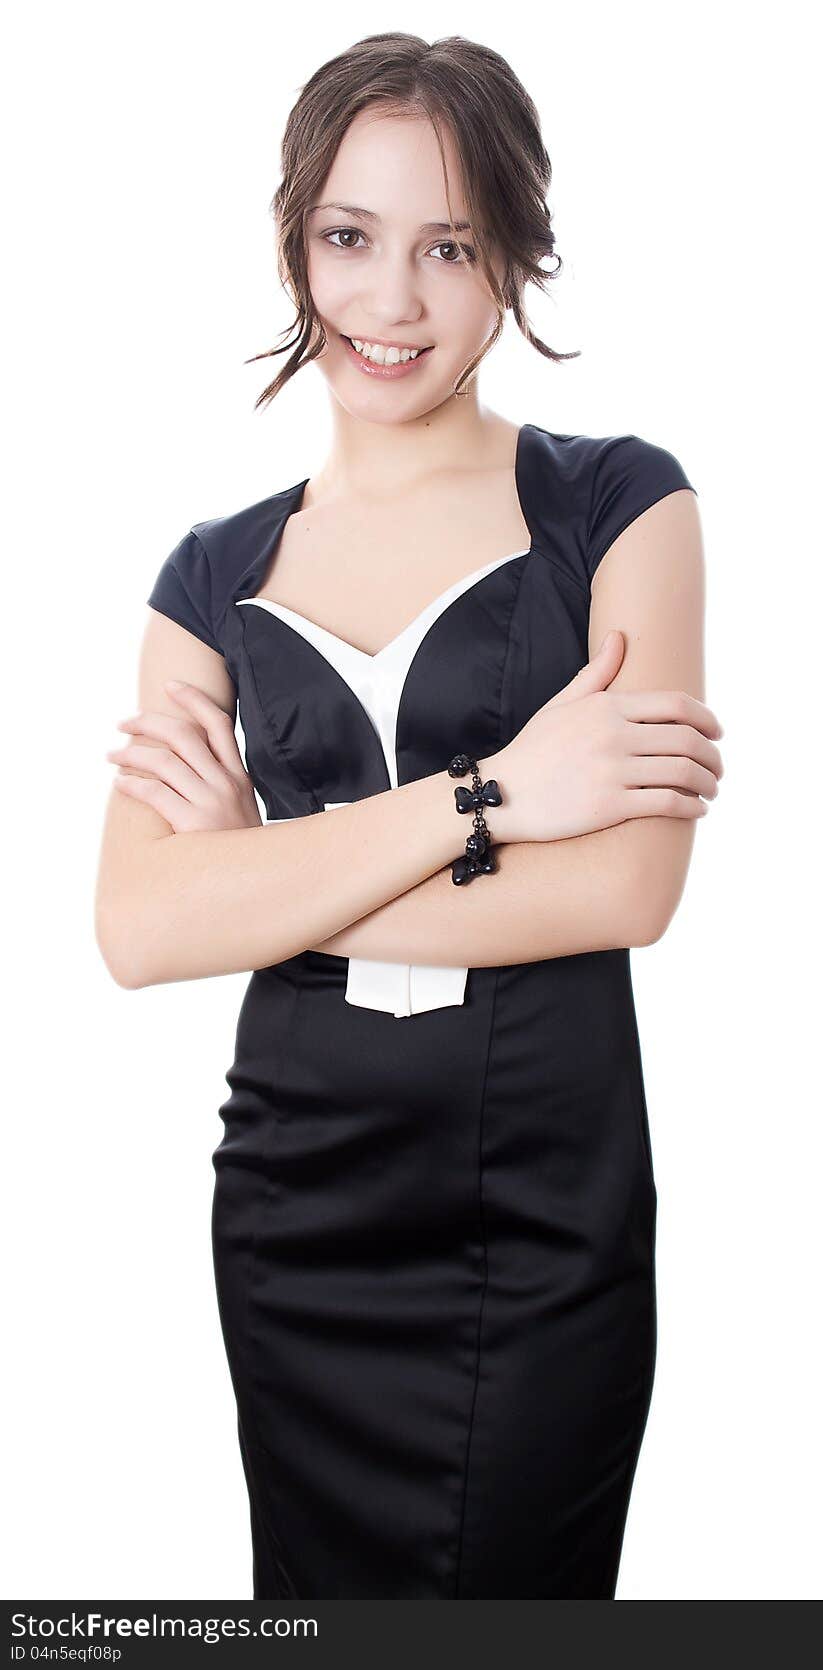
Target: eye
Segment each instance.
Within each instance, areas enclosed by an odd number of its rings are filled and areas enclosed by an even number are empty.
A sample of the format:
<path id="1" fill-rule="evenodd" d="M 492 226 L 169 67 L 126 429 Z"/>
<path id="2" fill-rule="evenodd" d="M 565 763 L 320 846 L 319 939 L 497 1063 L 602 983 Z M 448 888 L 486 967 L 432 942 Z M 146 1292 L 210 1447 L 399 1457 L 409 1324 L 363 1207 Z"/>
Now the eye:
<path id="1" fill-rule="evenodd" d="M 350 249 L 358 246 L 351 244 L 330 244 L 333 238 L 349 236 L 358 237 L 363 237 L 364 235 L 359 229 L 351 227 L 345 228 L 346 227 L 321 234 L 322 239 L 333 247 L 341 249 Z"/>
<path id="2" fill-rule="evenodd" d="M 344 250 L 352 250 L 363 247 L 367 241 L 361 230 L 353 227 L 345 227 L 328 231 L 320 234 L 321 238 L 332 247 Z M 472 246 L 450 240 L 441 242 L 431 247 L 433 251 L 451 250 L 454 254 L 449 257 L 437 256 L 439 264 L 460 265 L 458 251 L 461 250 L 470 264 L 474 264 L 477 259 L 476 252 Z M 337 242 L 332 240 L 347 239 L 363 239 L 360 245 L 354 242 Z"/>
<path id="3" fill-rule="evenodd" d="M 444 249 L 456 251 L 461 250 L 470 264 L 474 263 L 477 259 L 475 250 L 472 246 L 465 244 L 458 245 L 455 241 L 445 241 L 433 246 L 433 249 L 443 250 Z M 442 264 L 459 264 L 459 257 L 456 253 L 454 259 L 443 260 Z"/>

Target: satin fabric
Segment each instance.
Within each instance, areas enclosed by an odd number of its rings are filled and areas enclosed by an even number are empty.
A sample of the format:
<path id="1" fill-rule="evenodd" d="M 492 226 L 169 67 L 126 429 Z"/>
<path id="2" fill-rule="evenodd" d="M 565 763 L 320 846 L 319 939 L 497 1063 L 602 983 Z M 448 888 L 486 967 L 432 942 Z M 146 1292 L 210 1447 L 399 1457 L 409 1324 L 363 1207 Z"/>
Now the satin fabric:
<path id="1" fill-rule="evenodd" d="M 280 603 L 260 598 L 240 598 L 238 607 L 265 608 L 312 644 L 339 674 L 370 717 L 382 747 L 391 787 L 398 786 L 399 765 L 395 751 L 398 711 L 412 662 L 420 645 L 440 616 L 460 595 L 500 565 L 528 553 L 517 551 L 497 558 L 448 587 L 401 632 L 376 654 L 368 654 Z M 398 963 L 353 958 L 348 960 L 345 1000 L 350 1004 L 379 1009 L 401 1018 L 443 1006 L 463 1004 L 468 969 L 443 965 L 409 966 Z M 324 802 L 325 811 L 344 803 Z"/>
<path id="2" fill-rule="evenodd" d="M 628 949 L 467 970 L 462 1001 L 406 1015 L 347 1002 L 348 960 L 308 951 L 251 975 L 242 1003 L 214 1167 L 213 1251 L 220 1317 L 237 1405 L 239 1447 L 249 1490 L 254 1598 L 610 1598 L 614 1596 L 628 1504 L 651 1398 L 656 1348 L 655 1243 L 656 1195 Z M 516 482 L 532 545 L 464 589 L 426 625 L 403 672 L 392 709 L 393 749 L 332 655 L 278 611 L 251 605 L 269 570 L 286 517 L 299 507 L 305 482 L 230 516 L 196 524 L 165 560 L 149 601 L 223 654 L 237 688 L 247 765 L 270 818 L 306 816 L 392 787 L 441 769 L 458 749 L 482 758 L 501 748 L 586 662 L 590 587 L 600 559 L 624 526 L 664 494 L 690 485 L 674 455 L 638 437 L 564 436 L 525 424 L 518 434 Z M 464 892 L 466 909 L 494 879 L 479 877 Z"/>

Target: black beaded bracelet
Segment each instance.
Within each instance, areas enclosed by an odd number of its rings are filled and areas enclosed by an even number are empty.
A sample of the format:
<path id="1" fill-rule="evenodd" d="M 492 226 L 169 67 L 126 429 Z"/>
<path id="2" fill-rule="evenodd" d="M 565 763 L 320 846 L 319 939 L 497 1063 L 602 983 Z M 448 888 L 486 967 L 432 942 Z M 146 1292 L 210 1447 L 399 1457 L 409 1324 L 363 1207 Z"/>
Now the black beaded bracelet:
<path id="1" fill-rule="evenodd" d="M 460 885 L 471 880 L 475 875 L 494 873 L 497 867 L 489 831 L 486 825 L 483 809 L 485 805 L 496 806 L 502 805 L 502 796 L 497 782 L 493 778 L 482 784 L 476 760 L 465 754 L 457 754 L 447 768 L 450 777 L 461 777 L 472 771 L 472 790 L 461 786 L 454 789 L 457 813 L 474 813 L 474 831 L 466 841 L 465 855 L 452 862 L 452 879 L 454 884 Z"/>

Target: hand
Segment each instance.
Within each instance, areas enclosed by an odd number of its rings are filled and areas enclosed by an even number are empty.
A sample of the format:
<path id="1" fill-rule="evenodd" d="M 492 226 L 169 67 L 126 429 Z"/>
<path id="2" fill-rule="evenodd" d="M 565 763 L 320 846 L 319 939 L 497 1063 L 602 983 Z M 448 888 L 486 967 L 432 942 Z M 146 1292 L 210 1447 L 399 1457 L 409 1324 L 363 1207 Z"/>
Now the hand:
<path id="1" fill-rule="evenodd" d="M 528 721 L 511 743 L 482 763 L 482 776 L 497 778 L 504 803 L 489 814 L 494 838 L 504 841 L 547 841 L 592 832 L 635 818 L 656 816 L 700 818 L 716 796 L 723 765 L 714 739 L 724 734 L 716 717 L 702 702 L 683 691 L 608 689 L 624 657 L 623 635 L 612 629 L 589 664 Z"/>
<path id="2" fill-rule="evenodd" d="M 135 740 L 105 756 L 121 765 L 121 774 L 115 778 L 115 787 L 154 808 L 177 833 L 261 826 L 261 820 L 251 780 L 241 760 L 230 715 L 196 686 L 170 681 L 164 687 L 183 712 L 183 717 L 143 711 L 119 723 L 117 728 L 162 744 L 154 747 Z"/>

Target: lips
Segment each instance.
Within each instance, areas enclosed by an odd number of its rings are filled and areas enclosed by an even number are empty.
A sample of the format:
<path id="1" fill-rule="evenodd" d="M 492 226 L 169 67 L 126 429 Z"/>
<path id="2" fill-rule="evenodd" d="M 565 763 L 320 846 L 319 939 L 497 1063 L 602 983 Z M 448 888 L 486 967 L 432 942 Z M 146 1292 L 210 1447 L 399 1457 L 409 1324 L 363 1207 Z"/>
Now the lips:
<path id="1" fill-rule="evenodd" d="M 434 344 L 418 351 L 414 358 L 399 359 L 395 362 L 387 364 L 365 357 L 355 349 L 352 339 L 340 332 L 339 335 L 349 353 L 352 365 L 359 376 L 369 379 L 373 382 L 386 383 L 402 380 L 416 375 L 429 352 L 433 351 Z"/>
<path id="2" fill-rule="evenodd" d="M 419 350 L 415 358 L 422 358 L 425 353 L 432 351 L 433 345 L 428 345 L 428 346 Z M 354 346 L 353 339 L 345 335 L 345 333 L 340 333 L 345 341 L 347 341 L 353 348 Z M 368 340 L 366 337 L 362 340 Z M 381 362 L 372 362 L 378 364 Z"/>

